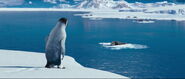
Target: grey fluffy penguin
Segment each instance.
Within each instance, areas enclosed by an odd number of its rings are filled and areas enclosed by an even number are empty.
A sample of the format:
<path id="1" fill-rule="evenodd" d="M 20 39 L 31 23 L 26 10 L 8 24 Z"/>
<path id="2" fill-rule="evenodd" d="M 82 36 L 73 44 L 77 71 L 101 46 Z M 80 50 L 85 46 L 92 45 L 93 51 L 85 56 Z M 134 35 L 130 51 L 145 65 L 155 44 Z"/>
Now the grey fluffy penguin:
<path id="1" fill-rule="evenodd" d="M 63 18 L 59 19 L 56 25 L 51 31 L 49 34 L 48 38 L 46 40 L 45 53 L 46 51 L 45 55 L 47 60 L 47 63 L 45 67 L 48 68 L 53 68 L 57 66 L 57 68 L 60 68 L 61 62 L 61 60 L 63 60 L 65 53 L 65 47 L 66 35 L 67 37 L 66 33 L 66 29 L 67 23 L 68 22 L 66 18 Z"/>

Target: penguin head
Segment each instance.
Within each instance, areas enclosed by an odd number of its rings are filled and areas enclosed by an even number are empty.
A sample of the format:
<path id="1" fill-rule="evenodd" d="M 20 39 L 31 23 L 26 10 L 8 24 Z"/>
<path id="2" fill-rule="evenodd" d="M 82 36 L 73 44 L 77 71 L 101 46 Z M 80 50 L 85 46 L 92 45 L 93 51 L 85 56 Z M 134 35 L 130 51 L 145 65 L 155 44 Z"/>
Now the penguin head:
<path id="1" fill-rule="evenodd" d="M 67 19 L 65 18 L 60 18 L 59 21 L 60 22 L 65 24 L 66 26 L 67 24 Z"/>

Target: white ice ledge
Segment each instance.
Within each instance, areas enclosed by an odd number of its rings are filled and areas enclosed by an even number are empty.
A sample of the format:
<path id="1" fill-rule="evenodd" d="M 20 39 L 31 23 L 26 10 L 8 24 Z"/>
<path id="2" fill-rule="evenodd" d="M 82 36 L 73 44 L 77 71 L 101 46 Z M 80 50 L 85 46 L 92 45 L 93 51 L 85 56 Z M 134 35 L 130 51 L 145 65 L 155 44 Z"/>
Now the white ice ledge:
<path id="1" fill-rule="evenodd" d="M 105 71 L 93 69 L 84 67 L 75 61 L 72 57 L 66 56 L 62 64 L 67 68 L 65 69 L 50 69 L 44 68 L 45 62 L 46 64 L 45 55 L 42 53 L 30 52 L 20 51 L 2 50 L 0 50 L 0 78 L 128 78 L 120 75 Z"/>
<path id="2" fill-rule="evenodd" d="M 156 8 L 151 8 L 153 9 L 149 8 L 150 9 L 152 9 L 147 11 L 149 12 L 132 12 L 130 11 L 126 12 L 122 11 L 124 12 L 114 9 L 102 9 L 104 10 L 100 9 L 68 9 L 52 8 L 0 8 L 0 12 L 3 11 L 66 11 L 83 12 L 87 12 L 89 13 L 81 14 L 76 14 L 74 15 L 81 16 L 84 18 L 97 19 L 99 20 L 105 18 L 110 18 L 127 19 L 146 19 L 163 20 L 172 20 L 181 21 L 185 21 L 185 15 L 180 15 L 182 14 L 180 11 L 181 14 L 176 14 L 160 13 L 156 13 L 154 12 L 159 12 L 163 11 L 161 12 L 172 11 L 165 8 L 167 7 L 163 8 L 160 7 Z M 174 10 L 177 11 L 182 10 L 178 8 L 182 6 L 180 5 L 178 6 L 176 6 L 172 9 L 176 9 Z M 158 10 L 158 9 L 162 9 L 163 10 Z M 184 4 L 183 6 L 185 6 Z M 184 10 L 181 11 L 184 11 L 185 12 Z"/>

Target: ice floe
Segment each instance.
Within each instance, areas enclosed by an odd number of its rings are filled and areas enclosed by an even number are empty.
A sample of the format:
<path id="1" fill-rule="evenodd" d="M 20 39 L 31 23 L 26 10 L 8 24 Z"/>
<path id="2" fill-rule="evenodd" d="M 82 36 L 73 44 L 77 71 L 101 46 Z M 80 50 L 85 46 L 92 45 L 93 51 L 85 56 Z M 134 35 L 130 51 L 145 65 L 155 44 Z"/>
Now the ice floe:
<path id="1" fill-rule="evenodd" d="M 110 42 L 103 42 L 99 43 L 99 44 L 106 48 L 113 50 L 117 50 L 126 49 L 144 49 L 148 48 L 148 46 L 139 44 L 135 44 L 129 43 L 121 45 L 116 45 L 112 46 Z"/>

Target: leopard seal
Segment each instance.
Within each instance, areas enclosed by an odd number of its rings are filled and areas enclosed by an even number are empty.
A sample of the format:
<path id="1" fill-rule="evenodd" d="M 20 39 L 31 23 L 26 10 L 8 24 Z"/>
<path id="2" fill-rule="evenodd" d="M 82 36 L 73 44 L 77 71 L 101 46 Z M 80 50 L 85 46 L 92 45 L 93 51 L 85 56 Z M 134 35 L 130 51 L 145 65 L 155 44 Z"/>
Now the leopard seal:
<path id="1" fill-rule="evenodd" d="M 48 63 L 44 66 L 47 68 L 53 68 L 57 66 L 57 68 L 60 68 L 61 62 L 61 60 L 63 60 L 65 53 L 65 47 L 66 35 L 67 37 L 66 33 L 66 29 L 68 20 L 65 18 L 60 18 L 55 26 L 51 31 L 49 34 L 49 35 L 46 40 L 45 53 L 46 58 L 47 62 Z"/>

